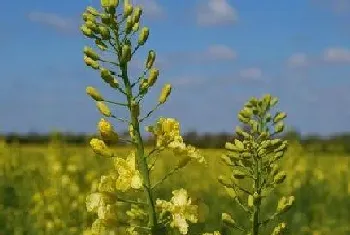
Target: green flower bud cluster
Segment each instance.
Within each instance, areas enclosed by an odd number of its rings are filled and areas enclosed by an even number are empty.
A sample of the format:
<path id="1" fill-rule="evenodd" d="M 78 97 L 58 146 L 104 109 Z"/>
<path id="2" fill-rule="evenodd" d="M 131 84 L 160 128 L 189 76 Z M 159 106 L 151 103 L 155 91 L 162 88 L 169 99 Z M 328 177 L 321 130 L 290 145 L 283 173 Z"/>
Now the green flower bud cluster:
<path id="1" fill-rule="evenodd" d="M 231 168 L 232 182 L 230 183 L 225 182 L 222 177 L 218 180 L 226 188 L 232 188 L 235 193 L 235 201 L 247 212 L 251 219 L 250 234 L 257 234 L 263 223 L 258 219 L 261 218 L 261 212 L 262 200 L 267 200 L 268 196 L 265 192 L 269 192 L 284 182 L 287 176 L 285 171 L 279 169 L 277 162 L 283 157 L 288 145 L 287 141 L 276 138 L 273 136 L 284 131 L 284 119 L 288 116 L 283 112 L 278 112 L 274 115 L 271 114 L 271 110 L 278 102 L 277 98 L 267 94 L 259 99 L 254 97 L 249 100 L 238 114 L 238 119 L 243 125 L 247 127 L 244 131 L 242 127 L 237 126 L 235 130 L 236 138 L 231 142 L 227 142 L 224 147 L 229 151 L 221 157 L 222 161 Z M 287 198 L 283 197 L 279 202 L 276 213 L 271 218 L 286 212 L 293 205 L 294 197 Z M 281 225 L 276 231 L 277 232 L 283 229 Z M 246 187 L 247 183 L 251 185 L 250 189 Z M 235 224 L 236 228 L 240 226 Z M 241 196 L 245 194 L 247 197 Z"/>

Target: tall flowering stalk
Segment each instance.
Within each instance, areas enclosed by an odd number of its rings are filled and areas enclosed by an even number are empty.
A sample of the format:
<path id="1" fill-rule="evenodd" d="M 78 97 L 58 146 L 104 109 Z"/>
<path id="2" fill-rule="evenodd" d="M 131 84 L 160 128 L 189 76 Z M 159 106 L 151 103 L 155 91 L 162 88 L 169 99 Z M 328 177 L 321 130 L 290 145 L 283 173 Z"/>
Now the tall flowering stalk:
<path id="1" fill-rule="evenodd" d="M 197 223 L 197 206 L 193 205 L 185 189 L 173 190 L 173 198 L 169 201 L 154 198 L 154 190 L 170 176 L 186 166 L 193 159 L 203 163 L 204 159 L 194 147 L 185 144 L 181 136 L 179 123 L 173 118 L 160 118 L 155 125 L 146 127 L 147 131 L 153 134 L 156 140 L 155 146 L 150 152 L 146 153 L 141 133 L 141 125 L 148 118 L 163 104 L 167 101 L 172 89 L 171 84 L 165 84 L 154 108 L 142 116 L 142 100 L 156 82 L 159 75 L 159 70 L 153 66 L 157 55 L 154 50 L 150 50 L 144 65 L 144 72 L 136 79 L 131 79 L 128 73 L 128 66 L 136 51 L 145 45 L 150 33 L 149 28 L 145 27 L 140 28 L 140 19 L 143 11 L 140 6 L 134 6 L 126 0 L 118 13 L 119 0 L 101 0 L 101 10 L 88 6 L 83 14 L 84 23 L 81 27 L 82 33 L 88 38 L 94 40 L 96 48 L 84 47 L 84 60 L 86 65 L 99 72 L 103 81 L 125 97 L 124 102 L 118 102 L 105 99 L 96 88 L 90 86 L 86 88 L 86 92 L 96 103 L 97 108 L 103 116 L 98 124 L 98 131 L 101 138 L 93 138 L 89 143 L 96 154 L 114 159 L 114 169 L 109 173 L 102 176 L 97 190 L 87 197 L 86 203 L 88 211 L 97 213 L 98 217 L 93 224 L 91 229 L 93 234 L 103 234 L 126 226 L 129 234 L 166 234 L 166 227 L 178 228 L 182 234 L 187 234 L 188 228 L 188 222 Z M 179 158 L 178 165 L 156 182 L 152 182 L 150 177 L 160 153 L 165 149 L 171 149 Z M 116 156 L 111 147 L 116 141 L 126 141 L 131 143 L 134 150 L 126 157 Z M 130 139 L 125 140 L 120 138 L 109 119 L 114 119 L 122 122 L 128 126 Z M 108 105 L 115 105 L 125 108 L 130 115 L 129 120 L 116 117 L 112 112 Z M 116 60 L 112 61 L 101 57 L 95 50 L 112 54 Z M 120 204 L 128 204 L 130 209 L 120 216 L 124 207 Z M 129 199 L 135 196 L 135 200 Z"/>
<path id="2" fill-rule="evenodd" d="M 280 169 L 277 162 L 282 158 L 287 148 L 287 142 L 274 137 L 277 134 L 283 132 L 286 113 L 282 112 L 278 112 L 272 117 L 270 110 L 277 104 L 278 99 L 268 94 L 259 99 L 254 97 L 248 101 L 238 115 L 238 120 L 249 127 L 249 131 L 244 131 L 239 127 L 236 128 L 236 134 L 241 140 L 235 139 L 233 143 L 227 142 L 225 147 L 229 152 L 222 156 L 222 160 L 232 169 L 232 176 L 229 180 L 223 176 L 219 176 L 219 182 L 224 185 L 229 194 L 244 211 L 246 212 L 250 219 L 250 226 L 247 228 L 237 224 L 230 214 L 226 213 L 222 213 L 222 220 L 226 226 L 246 232 L 251 235 L 256 235 L 261 234 L 262 228 L 282 214 L 286 212 L 292 205 L 294 201 L 294 196 L 283 197 L 278 201 L 276 209 L 274 213 L 266 217 L 263 213 L 262 208 L 263 203 L 274 189 L 278 186 L 283 183 L 286 178 L 286 172 Z M 286 229 L 286 225 L 283 221 L 275 227 L 271 234 L 276 235 L 283 234 Z"/>

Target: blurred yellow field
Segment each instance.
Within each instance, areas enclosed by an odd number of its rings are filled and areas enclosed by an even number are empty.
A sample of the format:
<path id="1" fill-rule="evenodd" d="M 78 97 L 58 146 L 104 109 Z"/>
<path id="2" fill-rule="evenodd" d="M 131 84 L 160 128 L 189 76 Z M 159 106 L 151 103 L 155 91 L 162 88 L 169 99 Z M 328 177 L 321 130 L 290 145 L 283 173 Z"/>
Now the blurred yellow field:
<path id="1" fill-rule="evenodd" d="M 0 184 L 1 192 L 0 217 L 0 234 L 89 234 L 89 227 L 94 219 L 94 215 L 86 212 L 85 199 L 89 192 L 94 191 L 101 175 L 112 169 L 112 162 L 94 154 L 90 148 L 67 146 L 53 142 L 48 147 L 42 146 L 31 146 L 7 145 L 3 143 L 0 148 Z M 283 168 L 289 173 L 285 184 L 275 196 L 280 193 L 284 195 L 294 195 L 296 199 L 294 207 L 284 218 L 289 226 L 289 234 L 310 234 L 314 235 L 329 234 L 350 234 L 349 219 L 350 197 L 350 169 L 349 162 L 350 156 L 325 155 L 321 156 L 303 151 L 298 144 L 292 143 L 284 159 Z M 220 161 L 220 156 L 225 150 L 200 150 L 208 162 L 207 166 L 193 164 L 169 178 L 156 192 L 157 196 L 168 199 L 172 190 L 178 188 L 186 188 L 199 206 L 200 210 L 200 222 L 190 226 L 191 235 L 202 231 L 213 231 L 220 222 L 220 216 L 223 211 L 229 211 L 236 220 L 244 222 L 242 211 L 234 204 L 217 180 L 217 175 L 229 173 L 225 165 Z M 156 172 L 151 176 L 156 182 L 163 173 L 171 170 L 178 160 L 170 153 L 163 153 L 157 163 Z M 128 147 L 113 150 L 122 157 L 128 153 Z M 275 209 L 275 200 L 270 200 L 274 203 L 264 205 L 267 211 Z M 121 210 L 120 216 L 125 216 Z"/>

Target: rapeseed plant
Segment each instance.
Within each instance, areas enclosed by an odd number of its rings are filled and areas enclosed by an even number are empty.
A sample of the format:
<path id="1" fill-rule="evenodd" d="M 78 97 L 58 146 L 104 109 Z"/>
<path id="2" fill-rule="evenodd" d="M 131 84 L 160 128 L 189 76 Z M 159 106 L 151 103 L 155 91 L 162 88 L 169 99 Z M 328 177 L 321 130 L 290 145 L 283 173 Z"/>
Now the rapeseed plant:
<path id="1" fill-rule="evenodd" d="M 290 209 L 294 202 L 294 196 L 283 197 L 278 201 L 275 213 L 266 217 L 262 213 L 262 204 L 269 196 L 274 189 L 285 181 L 286 177 L 286 172 L 280 169 L 277 163 L 283 156 L 287 148 L 287 142 L 274 137 L 285 129 L 283 120 L 288 116 L 283 112 L 278 112 L 272 117 L 270 111 L 278 102 L 277 98 L 268 94 L 259 99 L 253 97 L 245 104 L 243 109 L 239 112 L 238 117 L 239 121 L 249 126 L 249 131 L 243 131 L 241 127 L 236 127 L 236 133 L 240 139 L 236 138 L 233 143 L 227 141 L 225 148 L 230 151 L 222 156 L 222 161 L 232 169 L 232 175 L 230 179 L 224 176 L 219 176 L 219 181 L 227 190 L 229 194 L 244 211 L 246 212 L 250 219 L 250 223 L 249 227 L 244 227 L 235 222 L 228 213 L 222 213 L 222 220 L 225 226 L 240 230 L 251 235 L 258 235 L 263 227 Z M 282 222 L 277 225 L 272 232 L 273 235 L 283 234 L 286 229 L 286 224 Z M 248 183 L 249 188 L 244 186 L 242 182 Z"/>
<path id="2" fill-rule="evenodd" d="M 191 200 L 185 189 L 173 190 L 174 197 L 169 202 L 155 198 L 154 193 L 155 188 L 164 182 L 167 178 L 186 166 L 194 159 L 201 163 L 205 163 L 204 159 L 197 149 L 184 143 L 180 133 L 180 125 L 176 119 L 162 117 L 152 126 L 147 126 L 145 130 L 154 135 L 156 142 L 154 148 L 146 154 L 141 133 L 141 125 L 148 118 L 162 105 L 166 102 L 172 90 L 171 84 L 165 84 L 158 99 L 157 105 L 142 118 L 141 103 L 145 96 L 155 84 L 159 76 L 159 69 L 154 67 L 156 56 L 155 50 L 149 50 L 144 70 L 138 79 L 130 79 L 128 72 L 128 66 L 136 51 L 146 43 L 149 37 L 150 31 L 147 27 L 140 28 L 140 19 L 143 11 L 140 6 L 133 6 L 129 1 L 125 0 L 121 12 L 118 12 L 119 0 L 101 0 L 101 11 L 89 6 L 83 14 L 84 23 L 81 27 L 82 33 L 88 38 L 94 40 L 96 46 L 100 51 L 113 53 L 117 61 L 109 61 L 97 53 L 94 48 L 86 46 L 83 51 L 85 64 L 95 70 L 99 71 L 102 80 L 125 97 L 125 102 L 116 102 L 108 100 L 94 87 L 88 86 L 85 91 L 96 103 L 97 108 L 103 116 L 97 126 L 100 137 L 91 139 L 90 144 L 93 150 L 97 154 L 114 160 L 114 169 L 109 173 L 102 176 L 96 191 L 87 197 L 86 203 L 88 211 L 97 213 L 98 217 L 93 224 L 91 230 L 92 234 L 102 234 L 109 231 L 115 231 L 116 227 L 124 226 L 128 227 L 127 231 L 131 234 L 143 233 L 150 234 L 165 234 L 167 226 L 178 228 L 182 234 L 187 234 L 188 228 L 188 222 L 197 223 L 197 206 L 191 204 Z M 179 158 L 179 163 L 169 172 L 157 182 L 151 182 L 150 176 L 161 151 L 171 149 Z M 116 156 L 110 146 L 118 140 L 130 142 L 134 148 L 127 157 Z M 120 139 L 109 118 L 113 118 L 127 124 L 131 138 L 127 140 Z M 117 216 L 118 209 L 117 202 L 129 203 L 133 213 L 129 212 L 130 221 L 125 222 Z M 108 104 L 124 107 L 130 115 L 129 120 L 116 117 L 112 112 Z M 121 197 L 129 192 L 137 195 L 135 200 L 131 200 Z M 131 218 L 136 215 L 148 215 L 142 219 Z M 164 213 L 171 213 L 171 217 L 162 218 Z M 137 40 L 133 37 L 138 34 Z"/>

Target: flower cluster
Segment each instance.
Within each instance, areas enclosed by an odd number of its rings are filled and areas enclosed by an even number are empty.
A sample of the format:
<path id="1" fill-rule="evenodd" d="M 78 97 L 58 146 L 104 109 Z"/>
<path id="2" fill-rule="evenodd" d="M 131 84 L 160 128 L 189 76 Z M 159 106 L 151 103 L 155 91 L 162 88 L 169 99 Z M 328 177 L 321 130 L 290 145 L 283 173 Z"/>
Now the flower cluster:
<path id="1" fill-rule="evenodd" d="M 204 163 L 205 161 L 204 157 L 202 156 L 196 148 L 190 145 L 186 145 L 180 133 L 180 124 L 176 119 L 172 118 L 167 118 L 161 117 L 154 126 L 148 126 L 146 130 L 154 135 L 156 140 L 156 147 L 161 148 L 167 148 L 172 149 L 176 156 L 177 155 L 187 156 L 196 160 L 201 163 Z"/>
<path id="2" fill-rule="evenodd" d="M 198 219 L 198 205 L 191 205 L 191 198 L 189 198 L 187 191 L 184 189 L 179 189 L 172 192 L 173 196 L 169 202 L 163 200 L 157 199 L 156 204 L 157 208 L 161 211 L 161 214 L 165 214 L 168 211 L 171 215 L 171 219 L 170 226 L 178 228 L 181 234 L 187 234 L 189 225 L 188 225 L 187 221 L 193 223 L 197 223 Z"/>

